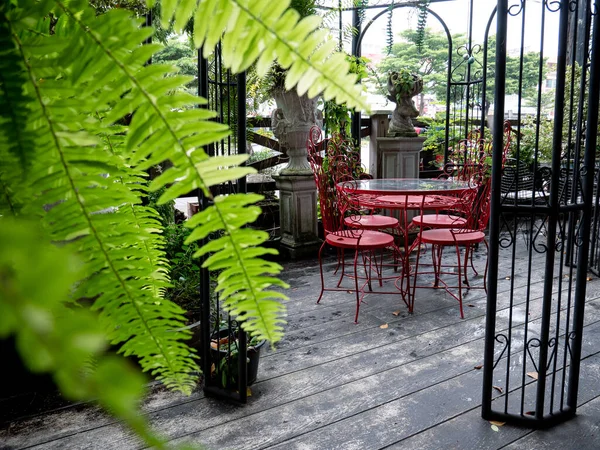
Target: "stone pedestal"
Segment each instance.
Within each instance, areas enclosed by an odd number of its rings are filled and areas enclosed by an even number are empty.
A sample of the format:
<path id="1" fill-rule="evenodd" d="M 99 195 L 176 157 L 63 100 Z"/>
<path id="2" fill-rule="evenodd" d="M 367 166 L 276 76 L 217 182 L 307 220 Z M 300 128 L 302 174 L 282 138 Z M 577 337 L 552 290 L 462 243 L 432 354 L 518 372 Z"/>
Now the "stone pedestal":
<path id="1" fill-rule="evenodd" d="M 419 173 L 420 152 L 426 138 L 422 137 L 378 137 L 377 142 L 376 171 L 372 173 L 377 178 L 419 178 Z M 408 224 L 417 213 L 414 211 L 409 211 L 406 216 Z M 399 211 L 387 211 L 387 214 L 399 218 Z"/>
<path id="2" fill-rule="evenodd" d="M 419 168 L 420 154 L 426 137 L 378 137 L 377 142 L 376 171 L 372 174 L 377 178 L 419 178 Z"/>
<path id="3" fill-rule="evenodd" d="M 392 111 L 386 110 L 382 110 L 380 111 L 373 111 L 370 117 L 371 132 L 369 142 L 369 164 L 368 171 L 373 177 L 378 178 L 377 173 L 378 149 L 378 145 L 377 143 L 380 138 L 385 137 L 389 126 L 389 117 Z"/>
<path id="4" fill-rule="evenodd" d="M 321 243 L 318 237 L 317 218 L 317 192 L 313 176 L 312 175 L 279 175 L 273 176 L 280 193 L 280 220 L 281 236 L 280 249 L 283 254 L 287 254 L 290 258 L 294 259 L 309 255 L 315 255 Z"/>

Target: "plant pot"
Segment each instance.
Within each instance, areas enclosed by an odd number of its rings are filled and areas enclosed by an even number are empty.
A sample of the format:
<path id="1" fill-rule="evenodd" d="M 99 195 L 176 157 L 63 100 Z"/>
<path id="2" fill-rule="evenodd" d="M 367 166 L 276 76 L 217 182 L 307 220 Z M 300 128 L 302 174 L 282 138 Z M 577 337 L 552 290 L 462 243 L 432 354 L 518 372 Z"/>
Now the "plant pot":
<path id="1" fill-rule="evenodd" d="M 238 362 L 237 353 L 230 355 L 229 350 L 233 353 L 238 339 L 234 336 L 235 342 L 226 349 L 219 349 L 218 346 L 225 345 L 231 334 L 229 329 L 221 329 L 218 333 L 214 333 L 211 339 L 211 350 L 210 350 L 212 362 L 215 367 L 225 361 L 228 369 L 232 371 L 233 375 L 228 378 L 226 382 L 221 381 L 221 385 L 226 388 L 233 388 L 237 387 L 237 370 Z M 247 360 L 247 385 L 250 386 L 255 382 L 257 378 L 260 356 L 262 349 L 266 343 L 264 339 L 256 345 L 248 347 L 246 352 Z"/>
<path id="2" fill-rule="evenodd" d="M 272 93 L 278 108 L 272 113 L 272 130 L 280 145 L 286 152 L 290 159 L 287 166 L 281 170 L 280 175 L 312 175 L 312 170 L 307 159 L 306 140 L 312 127 L 316 125 L 322 127 L 322 114 L 317 108 L 317 98 L 309 99 L 307 95 L 299 96 L 296 90 L 287 91 L 283 89 L 275 89 Z"/>

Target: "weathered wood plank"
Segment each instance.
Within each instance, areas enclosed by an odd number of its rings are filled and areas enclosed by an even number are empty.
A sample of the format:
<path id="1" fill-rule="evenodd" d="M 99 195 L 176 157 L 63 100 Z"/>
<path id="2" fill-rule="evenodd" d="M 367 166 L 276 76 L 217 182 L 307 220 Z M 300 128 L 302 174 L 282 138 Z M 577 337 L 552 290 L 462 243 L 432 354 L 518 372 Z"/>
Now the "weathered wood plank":
<path id="1" fill-rule="evenodd" d="M 288 416 L 302 416 L 302 402 L 316 403 L 326 409 L 324 419 L 346 412 L 345 405 L 353 398 L 358 398 L 357 411 L 365 408 L 365 395 L 356 397 L 356 388 L 361 392 L 362 386 L 367 386 L 375 401 L 381 402 L 381 393 L 374 386 L 392 386 L 399 380 L 405 380 L 404 388 L 417 389 L 433 384 L 433 375 L 420 375 L 418 367 L 428 367 L 444 379 L 452 373 L 451 368 L 456 365 L 456 360 L 469 361 L 466 370 L 471 371 L 473 366 L 481 363 L 481 338 L 464 345 L 449 338 L 441 341 L 458 345 L 451 346 L 446 361 L 449 367 L 441 366 L 439 361 L 428 365 L 404 351 L 401 346 L 387 346 L 389 351 L 384 358 L 361 355 L 319 366 L 270 381 L 258 383 L 258 395 L 248 407 L 241 409 L 207 401 L 207 407 L 200 409 L 202 402 L 179 406 L 151 415 L 156 426 L 169 436 L 210 427 L 214 430 L 222 426 L 239 427 L 237 420 L 255 420 L 258 414 L 266 407 L 266 415 L 279 417 L 286 414 L 278 409 L 272 410 L 274 405 L 294 409 L 296 413 L 288 413 Z M 124 448 L 135 447 L 136 441 L 121 434 L 116 426 L 89 432 L 92 441 L 101 443 L 106 447 Z M 65 439 L 52 443 L 50 448 L 77 448 L 77 439 Z M 423 353 L 430 351 L 432 339 L 425 339 L 415 346 Z M 391 376 L 389 380 L 369 383 L 367 379 L 374 377 Z M 305 426 L 307 432 L 314 427 L 314 417 L 310 416 Z M 398 392 L 386 389 L 385 394 L 390 395 L 390 399 L 398 398 Z M 434 346 L 433 357 L 437 357 L 438 349 Z M 348 392 L 348 400 L 339 392 Z M 396 365 L 390 367 L 390 360 L 395 360 Z M 465 356 L 471 351 L 471 361 Z M 478 398 L 479 390 L 471 394 Z M 251 415 L 254 419 L 241 419 Z M 225 430 L 218 435 L 228 434 Z M 588 315 L 589 321 L 595 317 Z M 390 372 L 394 368 L 398 373 Z M 425 384 L 419 386 L 419 380 Z M 473 335 L 468 331 L 467 336 Z"/>
<path id="2" fill-rule="evenodd" d="M 292 286 L 290 294 L 293 299 L 289 304 L 290 340 L 275 352 L 267 354 L 261 363 L 260 382 L 253 386 L 253 397 L 245 408 L 222 404 L 214 400 L 202 398 L 202 394 L 185 399 L 166 392 L 149 400 L 145 408 L 157 428 L 173 438 L 180 438 L 192 432 L 194 440 L 226 426 L 235 435 L 236 426 L 251 429 L 258 441 L 265 438 L 260 428 L 250 425 L 259 416 L 278 425 L 269 438 L 271 443 L 277 443 L 336 421 L 343 420 L 432 385 L 435 379 L 443 381 L 464 374 L 465 367 L 455 361 L 475 362 L 466 366 L 469 372 L 474 364 L 480 364 L 485 307 L 485 297 L 482 290 L 467 295 L 465 303 L 472 303 L 475 307 L 466 309 L 467 319 L 460 321 L 456 303 L 441 292 L 425 289 L 418 291 L 416 314 L 394 317 L 391 313 L 401 301 L 389 296 L 374 299 L 361 307 L 360 325 L 353 325 L 352 294 L 327 293 L 321 305 L 315 304 L 319 289 L 318 268 L 304 263 L 286 264 L 284 276 Z M 12 429 L 0 430 L 0 442 L 18 448 L 39 444 L 39 448 L 134 448 L 138 443 L 109 420 L 88 407 L 83 415 L 68 410 L 60 414 L 32 419 L 28 428 L 25 421 L 14 424 Z M 501 261 L 501 272 L 512 279 L 500 281 L 500 308 L 506 308 L 510 299 L 505 294 L 513 282 L 517 287 L 526 285 L 527 279 L 519 269 L 511 274 L 507 261 Z M 600 319 L 600 285 L 595 278 L 588 284 L 586 324 Z M 532 318 L 538 316 L 543 270 L 534 272 L 531 307 Z M 524 300 L 519 290 L 514 301 L 521 305 Z M 332 272 L 335 262 L 329 259 L 327 269 Z M 290 417 L 287 425 L 281 422 L 281 417 Z M 388 323 L 388 329 L 379 329 L 381 323 Z M 506 310 L 499 310 L 499 317 L 506 316 Z M 380 386 L 397 386 L 387 391 Z M 479 401 L 480 391 L 471 396 Z M 354 407 L 353 411 L 346 410 L 346 403 Z M 446 378 L 433 378 L 435 373 Z M 514 312 L 523 312 L 518 305 Z"/>

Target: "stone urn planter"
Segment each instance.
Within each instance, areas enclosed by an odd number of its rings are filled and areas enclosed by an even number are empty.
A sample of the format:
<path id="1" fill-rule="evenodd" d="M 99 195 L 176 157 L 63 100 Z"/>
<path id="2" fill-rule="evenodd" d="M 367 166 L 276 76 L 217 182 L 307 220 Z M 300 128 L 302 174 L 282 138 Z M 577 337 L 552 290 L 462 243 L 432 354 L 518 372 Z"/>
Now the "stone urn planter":
<path id="1" fill-rule="evenodd" d="M 281 146 L 287 149 L 287 154 L 290 159 L 287 167 L 280 172 L 281 176 L 292 175 L 313 175 L 307 159 L 306 143 L 311 127 L 315 125 L 322 127 L 322 114 L 317 108 L 317 98 L 310 99 L 305 95 L 299 96 L 296 90 L 286 91 L 280 88 L 272 91 L 272 93 L 278 108 L 272 113 L 272 129 Z"/>
<path id="2" fill-rule="evenodd" d="M 391 101 L 397 104 L 393 112 L 388 131 L 388 137 L 417 137 L 412 120 L 418 116 L 418 111 L 415 106 L 412 98 L 422 92 L 423 88 L 423 81 L 420 76 L 405 69 L 398 71 L 390 72 L 388 76 L 387 88 L 389 93 L 387 98 Z"/>

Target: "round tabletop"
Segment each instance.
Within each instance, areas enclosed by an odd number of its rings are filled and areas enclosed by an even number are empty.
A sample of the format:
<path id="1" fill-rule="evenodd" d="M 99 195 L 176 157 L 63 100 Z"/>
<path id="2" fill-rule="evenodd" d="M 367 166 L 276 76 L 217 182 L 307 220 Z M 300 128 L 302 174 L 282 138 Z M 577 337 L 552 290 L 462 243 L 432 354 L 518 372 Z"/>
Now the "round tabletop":
<path id="1" fill-rule="evenodd" d="M 340 186 L 345 190 L 360 194 L 383 195 L 414 194 L 412 195 L 435 194 L 459 194 L 472 189 L 468 182 L 462 181 L 442 179 L 425 179 L 405 178 L 403 179 L 376 179 L 358 180 L 340 183 Z"/>

